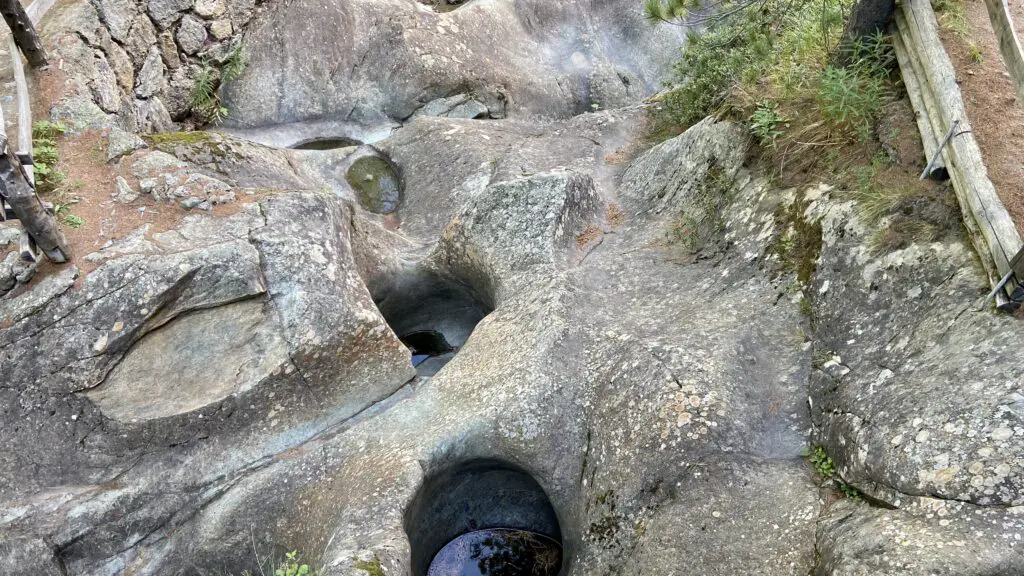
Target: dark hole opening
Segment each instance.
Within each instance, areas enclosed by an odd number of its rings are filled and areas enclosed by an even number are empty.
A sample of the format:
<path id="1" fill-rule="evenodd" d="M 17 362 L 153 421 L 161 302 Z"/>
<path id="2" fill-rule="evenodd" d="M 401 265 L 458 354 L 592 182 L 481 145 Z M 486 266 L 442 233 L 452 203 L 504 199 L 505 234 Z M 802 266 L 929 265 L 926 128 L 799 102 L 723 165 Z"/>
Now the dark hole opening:
<path id="1" fill-rule="evenodd" d="M 401 341 L 411 350 L 413 365 L 418 366 L 430 358 L 444 355 L 456 351 L 456 348 L 449 344 L 442 333 L 432 330 L 424 330 L 407 334 L 401 337 Z"/>
<path id="2" fill-rule="evenodd" d="M 317 138 L 301 142 L 292 146 L 293 149 L 306 150 L 317 150 L 324 151 L 356 146 L 360 146 L 362 143 L 353 139 L 343 137 L 329 138 Z"/>
<path id="3" fill-rule="evenodd" d="M 422 3 L 430 6 L 437 12 L 444 13 L 453 11 L 461 7 L 469 2 L 469 0 L 418 0 Z"/>
<path id="4" fill-rule="evenodd" d="M 482 460 L 460 465 L 431 477 L 420 490 L 406 514 L 405 525 L 412 549 L 412 572 L 414 576 L 554 576 L 560 573 L 563 563 L 561 532 L 557 516 L 542 487 L 526 472 L 501 462 Z"/>
<path id="5" fill-rule="evenodd" d="M 414 270 L 395 277 L 375 280 L 370 287 L 375 301 L 384 318 L 401 341 L 409 348 L 413 363 L 420 376 L 428 377 L 433 375 L 449 362 L 466 342 L 478 323 L 493 310 L 488 298 L 480 291 L 454 278 L 424 270 Z"/>

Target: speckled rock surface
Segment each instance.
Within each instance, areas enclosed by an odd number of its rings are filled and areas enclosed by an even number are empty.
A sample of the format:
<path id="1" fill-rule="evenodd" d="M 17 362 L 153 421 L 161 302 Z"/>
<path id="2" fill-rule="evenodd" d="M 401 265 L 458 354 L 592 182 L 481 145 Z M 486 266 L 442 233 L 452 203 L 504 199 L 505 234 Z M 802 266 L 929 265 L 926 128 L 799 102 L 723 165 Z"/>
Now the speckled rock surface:
<path id="1" fill-rule="evenodd" d="M 440 12 L 417 2 L 398 0 L 333 0 L 323 4 L 277 4 L 255 20 L 244 42 L 252 56 L 247 72 L 227 88 L 226 101 L 233 113 L 230 123 L 237 126 L 258 126 L 323 118 L 344 118 L 367 126 L 404 120 L 435 100 L 471 90 L 490 117 L 546 116 L 563 118 L 602 105 L 594 99 L 600 97 L 612 105 L 626 105 L 655 90 L 684 41 L 681 29 L 648 26 L 632 0 L 614 0 L 603 3 L 487 0 L 466 3 L 454 11 Z M 351 31 L 338 36 L 336 30 Z"/>
<path id="2" fill-rule="evenodd" d="M 1021 572 L 1019 373 L 1011 359 L 1017 321 L 975 309 L 984 284 L 958 237 L 875 256 L 852 206 L 826 184 L 803 190 L 774 190 L 742 166 L 747 136 L 732 124 L 707 120 L 645 153 L 630 148 L 642 110 L 595 112 L 557 123 L 420 117 L 378 144 L 406 181 L 404 201 L 395 215 L 365 213 L 338 185 L 353 147 L 324 151 L 275 149 L 216 135 L 168 142 L 123 158 L 141 181 L 160 171 L 208 173 L 233 189 L 258 183 L 263 192 L 230 217 L 189 216 L 175 231 L 140 231 L 87 258 L 101 267 L 78 280 L 72 269 L 0 301 L 0 345 L 4 386 L 0 533 L 72 574 L 167 574 L 258 570 L 253 555 L 297 548 L 327 576 L 362 576 L 378 566 L 388 574 L 412 574 L 406 512 L 427 479 L 463 462 L 494 459 L 527 472 L 540 484 L 559 517 L 566 574 L 846 575 L 1015 574 Z M 431 274 L 463 288 L 489 310 L 449 362 L 427 378 L 415 378 L 409 357 L 374 302 L 400 296 L 401 277 Z M 821 237 L 809 283 L 801 286 L 776 244 L 797 234 Z M 812 441 L 828 450 L 841 480 L 863 495 L 847 500 L 801 456 Z M 720 220 L 679 233 L 710 206 Z"/>

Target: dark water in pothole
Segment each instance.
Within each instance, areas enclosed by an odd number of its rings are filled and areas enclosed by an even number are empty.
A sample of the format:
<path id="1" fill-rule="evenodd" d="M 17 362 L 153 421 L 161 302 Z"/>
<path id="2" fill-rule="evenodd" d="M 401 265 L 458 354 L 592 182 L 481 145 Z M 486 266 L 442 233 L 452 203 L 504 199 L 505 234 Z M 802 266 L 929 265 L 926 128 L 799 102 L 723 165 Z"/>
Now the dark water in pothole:
<path id="1" fill-rule="evenodd" d="M 417 367 L 431 358 L 454 352 L 457 349 L 449 344 L 442 333 L 432 330 L 423 330 L 410 333 L 399 338 L 411 351 L 413 367 Z"/>
<path id="2" fill-rule="evenodd" d="M 320 151 L 331 150 L 362 145 L 361 143 L 355 140 L 347 138 L 319 138 L 297 144 L 291 147 L 294 149 L 303 150 L 318 150 Z"/>
<path id="3" fill-rule="evenodd" d="M 346 175 L 346 180 L 356 193 L 358 201 L 366 210 L 379 214 L 389 214 L 397 210 L 401 199 L 401 186 L 399 178 L 389 163 L 384 159 L 374 156 L 366 156 L 355 161 L 349 169 Z"/>
<path id="4" fill-rule="evenodd" d="M 466 533 L 456 538 L 444 546 L 432 560 L 426 576 L 557 576 L 562 564 L 562 548 L 556 541 L 540 534 L 521 530 L 495 528 Z"/>
<path id="5" fill-rule="evenodd" d="M 469 1 L 467 0 L 459 0 L 454 2 L 450 2 L 447 0 L 435 0 L 431 2 L 426 2 L 433 7 L 436 12 L 443 13 L 454 11 Z"/>

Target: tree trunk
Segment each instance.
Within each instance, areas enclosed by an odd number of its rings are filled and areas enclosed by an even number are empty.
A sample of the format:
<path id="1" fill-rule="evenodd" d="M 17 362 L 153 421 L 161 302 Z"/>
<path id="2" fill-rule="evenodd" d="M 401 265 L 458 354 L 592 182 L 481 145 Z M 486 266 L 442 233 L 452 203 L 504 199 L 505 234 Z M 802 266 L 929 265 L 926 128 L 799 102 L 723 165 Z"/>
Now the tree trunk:
<path id="1" fill-rule="evenodd" d="M 46 54 L 41 41 L 29 17 L 19 0 L 0 0 L 0 11 L 8 25 L 16 42 L 31 66 L 36 67 L 44 66 L 47 62 Z"/>
<path id="2" fill-rule="evenodd" d="M 837 62 L 844 66 L 849 64 L 855 57 L 852 53 L 856 40 L 861 37 L 874 35 L 879 32 L 885 32 L 891 21 L 895 10 L 895 0 L 857 0 L 852 8 L 844 29 L 843 37 L 840 43 L 840 49 L 837 55 Z"/>

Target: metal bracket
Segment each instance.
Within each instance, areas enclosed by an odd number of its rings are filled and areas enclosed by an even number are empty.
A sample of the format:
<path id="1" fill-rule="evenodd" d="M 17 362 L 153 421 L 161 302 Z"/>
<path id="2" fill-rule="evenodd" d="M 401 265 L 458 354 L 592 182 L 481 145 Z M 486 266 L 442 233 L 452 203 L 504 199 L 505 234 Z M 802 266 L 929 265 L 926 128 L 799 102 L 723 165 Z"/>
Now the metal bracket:
<path id="1" fill-rule="evenodd" d="M 39 258 L 39 251 L 35 241 L 28 233 L 23 231 L 20 238 L 19 247 L 20 258 L 25 261 L 32 262 L 38 262 Z"/>
<path id="2" fill-rule="evenodd" d="M 920 175 L 919 180 L 923 180 L 930 176 L 932 172 L 932 168 L 941 156 L 942 151 L 954 135 L 958 126 L 960 121 L 958 119 L 953 121 L 952 125 L 944 138 L 941 142 L 930 160 Z"/>

